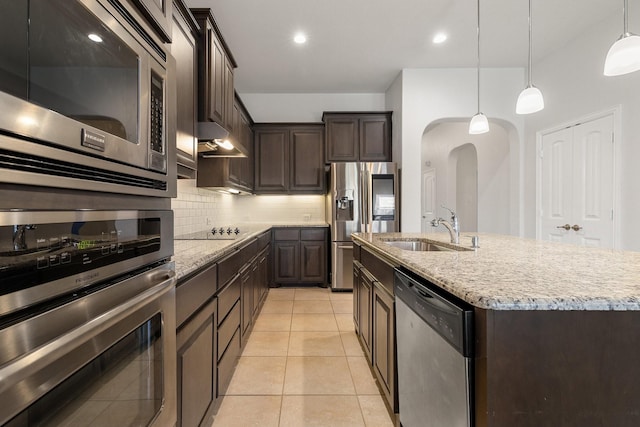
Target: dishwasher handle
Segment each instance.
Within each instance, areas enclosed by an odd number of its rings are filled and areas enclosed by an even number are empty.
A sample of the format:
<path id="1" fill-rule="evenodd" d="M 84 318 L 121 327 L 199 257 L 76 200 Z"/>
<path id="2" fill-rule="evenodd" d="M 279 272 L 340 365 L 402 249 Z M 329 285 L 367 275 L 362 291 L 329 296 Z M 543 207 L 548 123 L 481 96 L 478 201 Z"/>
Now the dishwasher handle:
<path id="1" fill-rule="evenodd" d="M 424 280 L 420 280 L 409 276 L 396 268 L 394 283 L 395 298 L 399 299 L 426 323 L 447 341 L 460 353 L 469 358 L 473 353 L 473 307 L 460 301 L 452 296 L 448 298 L 443 290 L 437 291 L 430 289 L 428 285 L 435 286 Z"/>

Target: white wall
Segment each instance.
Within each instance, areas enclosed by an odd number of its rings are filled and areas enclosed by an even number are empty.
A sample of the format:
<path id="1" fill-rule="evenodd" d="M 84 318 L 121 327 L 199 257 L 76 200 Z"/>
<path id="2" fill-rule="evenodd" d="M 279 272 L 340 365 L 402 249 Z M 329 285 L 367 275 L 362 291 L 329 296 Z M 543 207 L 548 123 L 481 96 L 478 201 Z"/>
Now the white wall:
<path id="1" fill-rule="evenodd" d="M 385 110 L 393 112 L 392 119 L 392 160 L 398 164 L 398 168 L 402 169 L 402 119 L 403 115 L 402 102 L 402 87 L 402 73 L 399 73 L 397 77 L 388 89 L 385 94 L 386 105 Z"/>
<path id="2" fill-rule="evenodd" d="M 545 100 L 545 110 L 526 117 L 525 124 L 525 203 L 524 207 L 526 236 L 535 238 L 535 198 L 536 132 L 551 128 L 609 108 L 617 105 L 621 106 L 621 132 L 616 135 L 618 160 L 617 169 L 620 207 L 618 215 L 621 232 L 620 240 L 616 246 L 623 249 L 640 250 L 640 190 L 640 168 L 638 164 L 640 157 L 640 72 L 618 77 L 605 77 L 602 72 L 605 58 L 609 47 L 619 36 L 622 30 L 621 17 L 615 16 L 600 23 L 564 46 L 553 54 L 533 64 L 533 83 L 542 90 Z"/>
<path id="3" fill-rule="evenodd" d="M 323 111 L 383 111 L 385 107 L 385 93 L 353 93 L 349 94 L 315 93 L 300 94 L 296 93 L 239 93 L 240 97 L 255 122 L 321 122 Z"/>
<path id="4" fill-rule="evenodd" d="M 418 232 L 421 228 L 421 206 L 419 194 L 422 167 L 421 162 L 422 138 L 426 128 L 432 123 L 444 119 L 458 119 L 467 120 L 476 113 L 477 105 L 476 69 L 406 69 L 402 71 L 402 126 L 402 232 Z M 525 82 L 523 69 L 481 69 L 481 109 L 488 117 L 490 122 L 500 123 L 506 130 L 512 143 L 509 151 L 510 173 L 510 182 L 520 183 L 521 157 L 521 137 L 523 130 L 523 119 L 515 114 L 515 101 Z M 515 183 L 511 188 L 510 230 L 511 234 L 520 234 L 520 187 Z"/>

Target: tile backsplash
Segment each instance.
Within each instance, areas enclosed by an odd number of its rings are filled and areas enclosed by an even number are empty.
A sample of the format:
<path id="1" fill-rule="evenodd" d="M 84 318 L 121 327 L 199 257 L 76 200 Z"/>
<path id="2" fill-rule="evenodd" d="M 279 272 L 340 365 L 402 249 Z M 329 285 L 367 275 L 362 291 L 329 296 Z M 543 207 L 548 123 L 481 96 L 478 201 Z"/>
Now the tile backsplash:
<path id="1" fill-rule="evenodd" d="M 237 196 L 213 191 L 196 187 L 196 180 L 180 179 L 178 183 L 178 195 L 171 203 L 175 218 L 174 231 L 176 236 L 210 229 L 214 226 L 222 226 L 253 222 L 258 223 L 274 223 L 287 222 L 291 223 L 320 222 L 325 222 L 325 196 L 319 195 L 297 195 L 293 196 L 277 195 Z"/>

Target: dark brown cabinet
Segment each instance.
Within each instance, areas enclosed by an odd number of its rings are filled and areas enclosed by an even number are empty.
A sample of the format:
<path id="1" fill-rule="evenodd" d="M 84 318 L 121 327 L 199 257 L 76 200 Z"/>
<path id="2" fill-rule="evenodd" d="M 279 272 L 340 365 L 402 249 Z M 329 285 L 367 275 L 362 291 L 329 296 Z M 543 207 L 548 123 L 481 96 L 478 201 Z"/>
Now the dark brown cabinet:
<path id="1" fill-rule="evenodd" d="M 388 261 L 379 257 L 367 249 L 359 247 L 360 261 L 354 261 L 354 322 L 359 339 L 376 377 L 382 394 L 391 412 L 398 413 L 397 386 L 396 339 L 395 332 L 395 305 L 393 289 L 394 266 Z"/>
<path id="2" fill-rule="evenodd" d="M 188 178 L 194 178 L 197 167 L 197 142 L 196 133 L 197 111 L 197 63 L 198 50 L 196 41 L 199 31 L 199 27 L 188 8 L 179 0 L 174 2 L 173 9 L 173 18 L 171 52 L 176 61 L 177 122 L 176 137 L 176 144 L 178 171 L 178 176 Z"/>
<path id="3" fill-rule="evenodd" d="M 361 161 L 384 162 L 391 161 L 391 112 L 371 113 L 344 113 L 324 112 L 323 119 L 325 127 L 326 162 L 348 162 Z"/>
<path id="4" fill-rule="evenodd" d="M 221 34 L 210 9 L 202 8 L 191 9 L 201 29 L 201 34 L 199 46 L 198 77 L 198 84 L 200 96 L 198 104 L 199 116 L 200 121 L 214 121 L 232 132 L 233 122 L 234 82 L 233 73 L 237 65 Z"/>
<path id="5" fill-rule="evenodd" d="M 282 125 L 260 124 L 254 127 L 255 133 L 255 183 L 254 188 L 256 193 L 269 194 L 325 194 L 323 137 L 323 125 Z"/>
<path id="6" fill-rule="evenodd" d="M 388 293 L 378 282 L 374 282 L 373 293 L 372 297 L 373 301 L 372 336 L 372 355 L 374 370 L 384 395 L 392 408 L 395 408 L 395 376 L 395 356 L 396 352 L 395 339 L 395 309 L 393 296 Z"/>
<path id="7" fill-rule="evenodd" d="M 214 296 L 217 288 L 217 267 L 213 265 L 190 279 L 180 283 L 176 288 L 177 354 L 177 376 L 178 420 L 177 427 L 195 427 L 201 424 L 210 424 L 217 396 L 217 367 L 216 350 L 217 320 L 217 300 Z"/>
<path id="8" fill-rule="evenodd" d="M 325 284 L 327 271 L 327 229 L 322 227 L 310 228 L 292 228 L 276 228 L 273 233 L 274 265 L 274 275 L 273 280 L 275 284 L 298 283 L 308 283 Z"/>
<path id="9" fill-rule="evenodd" d="M 371 346 L 372 340 L 372 319 L 371 310 L 373 290 L 373 281 L 375 280 L 365 268 L 360 269 L 360 275 L 358 295 L 358 307 L 359 311 L 358 315 L 359 333 L 359 337 L 368 360 L 371 362 L 372 358 Z"/>

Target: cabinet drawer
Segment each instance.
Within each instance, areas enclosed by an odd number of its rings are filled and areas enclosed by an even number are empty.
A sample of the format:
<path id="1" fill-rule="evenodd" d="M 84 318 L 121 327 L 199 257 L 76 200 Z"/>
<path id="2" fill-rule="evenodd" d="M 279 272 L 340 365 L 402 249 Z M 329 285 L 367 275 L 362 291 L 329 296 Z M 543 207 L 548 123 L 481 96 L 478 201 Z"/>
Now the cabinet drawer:
<path id="1" fill-rule="evenodd" d="M 237 251 L 233 253 L 228 255 L 224 258 L 218 262 L 218 286 L 223 287 L 234 275 L 238 273 L 243 263 L 242 257 L 240 253 Z"/>
<path id="2" fill-rule="evenodd" d="M 231 310 L 236 302 L 239 300 L 240 296 L 241 289 L 240 284 L 240 276 L 236 275 L 232 282 L 223 290 L 218 294 L 218 315 L 219 323 L 222 322 L 227 315 Z"/>
<path id="3" fill-rule="evenodd" d="M 394 277 L 394 266 L 379 258 L 370 252 L 365 248 L 361 248 L 361 264 L 373 275 L 377 281 L 381 283 L 392 296 L 394 293 L 393 289 Z"/>
<path id="4" fill-rule="evenodd" d="M 258 249 L 258 243 L 257 239 L 253 239 L 253 241 L 240 249 L 240 255 L 241 261 L 240 268 L 241 268 L 254 257 L 257 255 Z"/>
<path id="5" fill-rule="evenodd" d="M 325 229 L 323 228 L 318 228 L 314 229 L 304 229 L 300 230 L 301 236 L 300 240 L 306 241 L 310 240 L 312 241 L 321 240 L 325 240 Z"/>
<path id="6" fill-rule="evenodd" d="M 218 328 L 218 353 L 221 354 L 225 351 L 235 332 L 238 328 L 240 324 L 240 303 L 238 301 L 235 305 L 227 317 L 221 323 Z"/>
<path id="7" fill-rule="evenodd" d="M 224 395 L 231 380 L 240 352 L 240 333 L 238 329 L 234 335 L 225 353 L 221 357 L 218 362 L 218 396 Z"/>
<path id="8" fill-rule="evenodd" d="M 296 228 L 289 228 L 287 229 L 276 229 L 274 232 L 274 241 L 298 241 L 300 237 L 300 229 Z"/>
<path id="9" fill-rule="evenodd" d="M 176 326 L 180 326 L 186 319 L 190 317 L 216 293 L 217 273 L 217 266 L 213 265 L 190 279 L 180 284 L 176 288 Z"/>
<path id="10" fill-rule="evenodd" d="M 271 240 L 271 232 L 269 231 L 264 233 L 257 238 L 258 242 L 258 252 L 262 251 L 270 242 Z"/>

